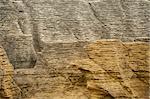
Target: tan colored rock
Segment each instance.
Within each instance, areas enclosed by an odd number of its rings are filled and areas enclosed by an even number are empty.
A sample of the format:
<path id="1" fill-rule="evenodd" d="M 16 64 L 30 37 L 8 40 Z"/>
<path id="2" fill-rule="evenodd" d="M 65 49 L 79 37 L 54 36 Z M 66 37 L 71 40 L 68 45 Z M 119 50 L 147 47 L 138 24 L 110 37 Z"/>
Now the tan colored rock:
<path id="1" fill-rule="evenodd" d="M 147 99 L 149 95 L 148 96 L 149 85 L 148 81 L 149 77 L 149 65 L 148 61 L 149 57 L 149 44 L 145 43 L 138 42 L 134 43 L 122 43 L 121 41 L 115 40 L 102 40 L 92 43 L 85 47 L 85 51 L 86 50 L 88 55 L 88 59 L 79 60 L 74 63 L 73 64 L 79 68 L 85 75 L 87 79 L 87 88 L 97 90 L 97 92 L 102 89 L 108 93 L 106 95 L 106 93 L 101 96 L 107 96 L 105 95 L 119 99 L 129 98 L 136 99 Z"/>
<path id="2" fill-rule="evenodd" d="M 0 99 L 19 99 L 20 91 L 20 90 L 15 83 L 14 79 L 13 78 L 14 73 L 14 69 L 12 65 L 10 64 L 6 54 L 3 48 L 2 47 L 1 45 L 0 47 Z"/>
<path id="3" fill-rule="evenodd" d="M 149 84 L 149 75 L 147 58 L 147 50 L 143 51 L 143 50 L 148 48 L 147 44 L 143 46 L 142 44 L 123 44 L 119 41 L 114 40 L 112 41 L 100 41 L 94 44 L 90 44 L 86 49 L 82 48 L 89 43 L 101 39 L 111 39 L 109 38 L 120 39 L 123 41 L 143 41 L 147 42 L 150 40 L 149 35 L 150 28 L 149 19 L 150 4 L 149 0 L 0 0 L 0 43 L 4 48 L 8 56 L 9 60 L 16 70 L 15 76 L 14 78 L 17 84 L 22 91 L 22 96 L 27 98 L 38 94 L 39 98 L 45 99 L 43 94 L 48 93 L 52 94 L 45 98 L 51 97 L 55 98 L 58 95 L 53 95 L 53 92 L 59 95 L 63 94 L 56 91 L 61 89 L 60 86 L 64 86 L 68 88 L 71 86 L 88 87 L 92 99 L 94 98 L 98 98 L 102 99 L 115 97 L 116 98 L 121 96 L 129 98 L 139 96 L 138 98 L 145 94 L 146 89 Z M 79 65 L 83 64 L 80 69 L 74 68 L 70 68 L 70 62 L 76 60 L 81 60 L 76 63 Z M 3 79 L 10 80 L 11 78 L 1 76 Z M 8 73 L 10 69 L 1 70 L 2 75 L 4 70 Z M 64 98 L 73 98 L 64 94 Z M 76 92 L 71 91 L 70 94 L 76 95 Z M 8 86 L 9 84 L 3 81 Z M 103 88 L 99 88 L 100 85 Z M 86 78 L 84 75 L 85 72 Z M 141 86 L 143 87 L 136 87 Z"/>

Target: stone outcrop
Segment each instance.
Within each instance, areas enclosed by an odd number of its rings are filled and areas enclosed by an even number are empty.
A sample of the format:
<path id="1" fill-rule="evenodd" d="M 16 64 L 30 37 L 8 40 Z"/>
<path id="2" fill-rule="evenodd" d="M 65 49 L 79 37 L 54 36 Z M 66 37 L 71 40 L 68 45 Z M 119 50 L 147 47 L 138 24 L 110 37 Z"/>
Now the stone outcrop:
<path id="1" fill-rule="evenodd" d="M 34 49 L 33 44 L 32 27 L 31 20 L 28 13 L 29 11 L 24 6 L 23 1 L 19 0 L 1 0 L 0 3 L 0 41 L 1 44 L 4 48 L 7 53 L 9 59 L 12 64 L 15 68 L 31 68 L 35 66 L 36 60 L 36 54 Z"/>
<path id="2" fill-rule="evenodd" d="M 90 44 L 85 47 L 85 49 L 89 57 L 85 59 L 79 60 L 78 60 L 72 65 L 75 66 L 85 74 L 86 80 L 87 88 L 95 92 L 93 96 L 94 97 L 98 97 L 93 99 L 105 99 L 105 96 L 109 96 L 116 99 L 148 99 L 149 97 L 149 72 L 150 74 L 149 67 L 149 57 L 150 59 L 149 51 L 150 53 L 149 44 L 147 43 L 138 42 L 132 43 L 123 43 L 117 40 L 102 40 Z M 99 91 L 103 92 L 99 94 Z"/>
<path id="3" fill-rule="evenodd" d="M 143 40 L 143 38 L 147 38 L 149 41 L 149 31 L 150 33 L 149 25 L 150 5 L 149 0 L 89 0 L 47 0 L 0 0 L 0 41 L 5 49 L 11 62 L 15 68 L 31 68 L 35 66 L 36 60 L 36 52 L 40 52 L 43 48 L 43 43 L 71 42 L 86 41 L 92 41 L 101 39 L 114 38 L 121 39 L 122 41 L 126 41 Z M 14 45 L 25 45 L 19 47 Z M 11 54 L 15 52 L 17 54 Z"/>
<path id="4" fill-rule="evenodd" d="M 14 80 L 14 69 L 12 65 L 10 64 L 6 54 L 2 46 L 0 46 L 0 99 L 17 99 L 21 96 L 20 92 L 21 92 L 20 88 L 18 87 Z"/>
<path id="5" fill-rule="evenodd" d="M 21 89 L 24 97 L 31 98 L 29 97 L 39 96 L 40 98 L 40 93 L 43 97 L 42 93 L 57 94 L 64 94 L 61 92 L 67 92 L 67 90 L 71 90 L 76 93 L 78 90 L 82 90 L 78 85 L 82 87 L 84 86 L 84 84 L 82 76 L 83 76 L 81 72 L 75 68 L 70 67 L 70 62 L 74 60 L 86 58 L 87 56 L 83 48 L 88 42 L 77 42 L 71 43 L 73 42 L 69 43 L 49 43 L 48 45 L 44 45 L 45 47 L 42 52 L 38 52 L 37 55 L 37 62 L 34 68 L 26 69 L 16 69 L 15 72 L 15 80 L 18 85 Z M 77 88 L 74 89 L 74 87 L 78 87 Z M 35 99 L 37 98 L 39 97 L 35 97 Z M 83 91 L 84 92 L 83 90 L 81 93 L 81 95 Z"/>
<path id="6" fill-rule="evenodd" d="M 150 51 L 149 47 L 149 43 L 143 42 L 122 42 L 119 40 L 115 40 L 102 40 L 94 42 L 87 42 L 61 43 L 49 44 L 49 47 L 45 48 L 42 53 L 38 53 L 38 57 L 37 61 L 35 68 L 29 69 L 19 69 L 15 70 L 15 80 L 19 87 L 21 88 L 24 98 L 38 99 L 42 98 L 49 99 L 49 97 L 61 99 L 69 98 L 76 99 L 81 99 L 79 98 L 81 95 L 82 99 L 88 99 L 89 97 L 93 99 L 103 99 L 107 98 L 124 99 L 124 98 L 128 99 L 147 99 L 149 95 L 149 60 L 150 56 L 149 55 Z M 75 96 L 77 98 L 71 98 Z"/>
<path id="7" fill-rule="evenodd" d="M 148 57 L 148 47 L 150 27 L 149 21 L 150 15 L 150 0 L 0 0 L 0 43 L 3 47 L 11 63 L 15 69 L 15 73 L 14 80 L 19 87 L 22 93 L 21 99 L 27 98 L 28 99 L 49 99 L 49 97 L 65 99 L 74 97 L 77 99 L 102 98 L 120 98 L 118 97 L 127 98 L 141 98 L 139 97 L 147 98 L 147 93 L 144 91 L 148 90 L 149 80 L 149 65 L 147 57 Z M 118 39 L 122 41 L 99 41 L 99 43 L 92 43 L 95 41 L 102 39 Z M 148 42 L 146 43 L 132 43 L 137 41 L 144 42 Z M 76 60 L 75 66 L 69 65 Z M 96 73 L 91 73 L 94 69 L 88 66 L 93 66 Z M 104 83 L 102 84 L 99 79 L 104 79 Z M 104 55 L 102 59 L 100 55 Z M 96 81 L 92 78 L 96 77 Z M 122 43 L 124 42 L 131 42 L 129 43 Z M 88 46 L 87 49 L 83 47 Z M 81 68 L 79 70 L 75 67 Z M 95 47 L 91 49 L 93 45 Z M 93 57 L 92 61 L 90 57 Z"/>
<path id="8" fill-rule="evenodd" d="M 21 35 L 11 34 L 13 35 L 8 35 L 5 37 L 5 41 L 2 42 L 2 44 L 6 51 L 11 63 L 12 63 L 14 67 L 19 69 L 20 68 L 33 68 L 35 66 L 36 60 L 36 55 L 35 51 L 33 47 L 32 39 L 32 35 Z"/>

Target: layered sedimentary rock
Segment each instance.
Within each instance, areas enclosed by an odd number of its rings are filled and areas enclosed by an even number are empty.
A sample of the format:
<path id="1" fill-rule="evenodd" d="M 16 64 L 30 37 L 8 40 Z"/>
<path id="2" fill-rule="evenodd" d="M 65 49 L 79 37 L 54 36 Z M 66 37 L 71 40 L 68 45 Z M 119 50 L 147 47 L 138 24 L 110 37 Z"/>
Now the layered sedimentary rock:
<path id="1" fill-rule="evenodd" d="M 148 99 L 149 95 L 149 72 L 150 74 L 149 67 L 149 57 L 150 59 L 149 52 L 150 52 L 148 43 L 137 42 L 133 43 L 123 43 L 117 40 L 103 40 L 92 43 L 86 46 L 85 49 L 88 55 L 88 58 L 81 60 L 76 61 L 73 66 L 77 66 L 85 75 L 87 84 L 87 88 L 97 91 L 97 93 L 100 91 L 104 92 L 101 94 L 96 94 L 94 97 L 98 97 L 95 99 L 104 99 L 106 95 L 116 99 L 144 99 Z"/>
<path id="2" fill-rule="evenodd" d="M 76 68 L 71 66 L 70 62 L 77 60 L 89 59 L 84 63 L 98 65 L 98 64 L 91 63 L 87 49 L 83 47 L 97 40 L 102 39 L 116 38 L 125 41 L 141 41 L 148 42 L 150 29 L 149 26 L 150 4 L 150 0 L 0 0 L 0 41 L 6 52 L 10 61 L 15 68 L 15 76 L 14 78 L 17 84 L 23 93 L 21 99 L 26 98 L 30 99 L 31 98 L 40 99 L 52 97 L 53 98 L 71 98 L 76 96 L 76 99 L 83 98 L 81 99 L 92 97 L 105 98 L 130 97 L 143 97 L 144 93 L 144 90 L 147 90 L 148 80 L 148 75 L 149 71 L 147 71 L 149 66 L 147 62 L 147 53 L 143 49 L 148 49 L 147 45 L 145 45 L 130 43 L 123 44 L 116 41 L 105 46 L 103 46 L 106 53 L 114 56 L 115 59 L 110 59 L 106 57 L 107 62 L 105 60 L 99 62 L 108 63 L 113 61 L 112 65 L 104 66 L 106 69 L 113 68 L 116 64 L 118 69 L 113 70 L 118 73 L 110 73 L 114 78 L 110 79 L 111 84 L 115 81 L 116 76 L 122 78 L 125 85 L 118 84 L 117 87 L 110 87 L 111 85 L 108 85 L 104 88 L 95 89 L 96 87 L 92 88 L 95 83 L 87 84 L 86 77 L 83 72 Z M 133 84 L 135 80 L 139 84 L 144 85 L 139 93 L 137 93 L 137 86 L 132 86 L 132 94 L 125 89 L 122 89 L 123 86 L 130 87 L 129 81 Z M 115 48 L 110 49 L 116 53 L 114 53 L 104 48 L 114 44 Z M 129 69 L 125 67 L 128 75 L 122 69 L 124 65 L 120 64 L 126 64 Z M 129 80 L 132 73 L 135 75 L 135 79 Z M 98 61 L 102 59 L 96 57 L 95 60 Z M 89 54 L 95 58 L 94 53 Z M 108 80 L 110 75 L 105 75 Z M 117 80 L 115 84 L 116 84 L 121 82 Z M 110 88 L 109 91 L 103 89 Z M 119 93 L 119 89 L 124 92 Z M 86 86 L 91 87 L 91 88 L 86 88 Z M 102 51 L 101 53 L 106 54 Z M 118 88 L 118 90 L 113 89 Z"/>
<path id="3" fill-rule="evenodd" d="M 95 42 L 88 42 L 72 43 L 54 44 L 53 48 L 52 45 L 46 48 L 44 54 L 38 53 L 40 58 L 37 63 L 35 68 L 31 69 L 20 69 L 16 70 L 15 80 L 22 90 L 24 96 L 22 97 L 27 97 L 32 99 L 44 98 L 49 99 L 49 97 L 61 99 L 65 99 L 69 98 L 76 99 L 86 99 L 90 98 L 103 99 L 111 98 L 122 99 L 126 98 L 139 99 L 147 99 L 149 95 L 149 54 L 150 50 L 149 49 L 149 44 L 144 42 L 129 42 L 124 43 L 118 40 L 102 40 Z M 46 50 L 49 49 L 49 51 Z M 59 55 L 59 60 L 58 58 Z"/>
<path id="4" fill-rule="evenodd" d="M 149 41 L 149 31 L 150 33 L 149 25 L 150 5 L 149 0 L 89 0 L 47 0 L 0 0 L 0 35 L 2 44 L 8 54 L 11 63 L 17 68 L 29 68 L 35 66 L 36 58 L 35 51 L 39 52 L 44 48 L 43 43 L 69 42 L 84 41 L 92 41 L 100 39 L 113 38 L 117 38 L 123 41 L 128 41 L 141 40 L 146 37 Z M 19 47 L 14 45 L 25 45 Z M 9 48 L 10 45 L 13 48 Z M 15 53 L 17 54 L 12 54 L 11 52 Z"/>
<path id="5" fill-rule="evenodd" d="M 33 44 L 32 27 L 31 20 L 28 13 L 28 9 L 24 8 L 23 1 L 11 0 L 1 0 L 0 3 L 0 21 L 0 42 L 6 51 L 11 63 L 12 63 L 15 68 L 29 68 L 34 67 L 36 60 L 35 50 L 34 49 Z"/>
<path id="6" fill-rule="evenodd" d="M 21 92 L 20 88 L 18 87 L 14 80 L 14 67 L 10 64 L 6 54 L 2 46 L 0 46 L 0 99 L 16 99 L 20 97 L 21 96 L 20 92 Z"/>
<path id="7" fill-rule="evenodd" d="M 34 93 L 37 99 L 39 95 L 40 99 L 43 96 L 46 95 L 50 97 L 52 95 L 50 95 L 51 93 L 54 97 L 53 98 L 57 97 L 57 94 L 59 94 L 63 95 L 63 91 L 66 92 L 68 92 L 68 90 L 72 90 L 74 94 L 75 93 L 79 91 L 77 90 L 81 90 L 81 94 L 84 94 L 82 88 L 84 86 L 83 77 L 82 79 L 83 74 L 77 69 L 70 66 L 70 62 L 73 60 L 81 59 L 87 56 L 83 48 L 83 46 L 87 44 L 87 42 L 76 42 L 72 43 L 56 43 L 54 44 L 52 43 L 48 45 L 45 48 L 42 52 L 38 53 L 37 54 L 38 57 L 37 62 L 35 67 L 31 69 L 19 69 L 15 70 L 15 79 L 19 87 L 22 89 L 23 97 L 34 97 Z M 75 86 L 78 85 L 82 87 Z M 44 94 L 42 95 L 42 93 L 46 93 Z M 42 96 L 40 97 L 40 93 Z M 86 90 L 86 88 L 83 89 Z M 75 96 L 78 97 L 80 96 Z"/>

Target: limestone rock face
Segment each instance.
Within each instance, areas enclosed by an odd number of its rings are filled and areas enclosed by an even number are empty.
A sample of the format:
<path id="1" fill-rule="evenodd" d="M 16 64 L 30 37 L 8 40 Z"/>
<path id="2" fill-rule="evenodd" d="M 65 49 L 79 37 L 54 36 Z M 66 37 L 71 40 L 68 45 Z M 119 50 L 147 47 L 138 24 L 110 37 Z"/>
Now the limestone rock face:
<path id="1" fill-rule="evenodd" d="M 49 97 L 60 99 L 69 99 L 67 98 L 76 99 L 89 99 L 87 98 L 96 99 L 147 99 L 149 96 L 149 60 L 150 56 L 149 43 L 141 42 L 122 42 L 119 40 L 109 39 L 111 40 L 102 40 L 93 42 L 59 43 L 52 44 L 48 47 L 44 49 L 42 53 L 37 53 L 39 58 L 35 68 L 31 69 L 19 69 L 15 70 L 15 80 L 18 85 L 21 89 L 23 94 L 23 97 L 29 99 L 42 99 L 40 98 L 49 99 Z"/>
<path id="2" fill-rule="evenodd" d="M 87 84 L 87 88 L 94 90 L 98 92 L 101 91 L 105 93 L 92 97 L 100 97 L 95 99 L 104 99 L 106 95 L 117 99 L 123 99 L 125 98 L 130 99 L 128 98 L 135 99 L 148 99 L 149 95 L 149 74 L 150 72 L 148 68 L 149 68 L 149 62 L 148 62 L 150 57 L 148 53 L 150 52 L 149 48 L 149 44 L 145 43 L 138 42 L 136 43 L 123 43 L 117 40 L 103 40 L 92 43 L 86 46 L 85 49 L 86 50 L 89 57 L 87 59 L 79 60 L 74 63 L 74 66 L 77 66 L 85 75 Z M 107 93 L 104 92 L 106 91 Z"/>
<path id="3" fill-rule="evenodd" d="M 33 45 L 32 29 L 31 20 L 27 13 L 26 8 L 22 5 L 23 1 L 9 0 L 1 0 L 0 3 L 1 6 L 0 7 L 0 42 L 6 51 L 11 63 L 12 63 L 15 68 L 29 68 L 34 67 L 36 60 L 36 56 L 35 51 Z"/>
<path id="4" fill-rule="evenodd" d="M 80 94 L 84 94 L 86 98 L 88 94 L 83 93 L 85 92 L 83 91 L 85 90 L 87 90 L 84 86 L 85 85 L 84 80 L 83 74 L 78 69 L 71 66 L 70 67 L 70 62 L 74 60 L 82 59 L 86 57 L 88 57 L 87 56 L 83 48 L 88 42 L 76 42 L 72 43 L 53 43 L 46 45 L 44 45 L 45 47 L 42 52 L 38 52 L 37 55 L 37 62 L 35 67 L 30 69 L 16 69 L 15 72 L 15 80 L 18 85 L 21 89 L 23 94 L 23 98 L 25 98 L 25 97 L 30 99 L 32 97 L 36 99 L 41 98 L 45 96 L 46 98 L 44 99 L 49 99 L 48 96 L 53 98 L 58 97 L 61 99 L 61 96 L 57 96 L 56 94 L 64 95 L 65 96 L 69 98 L 70 97 L 72 97 L 76 95 L 75 93 L 76 93 L 79 95 L 77 96 L 75 97 L 80 97 Z M 71 96 L 67 96 L 66 93 L 68 94 L 69 91 L 67 90 L 69 90 L 73 93 L 69 93 L 73 95 Z M 79 90 L 82 93 L 78 93 Z M 84 89 L 82 91 L 82 87 Z"/>
<path id="5" fill-rule="evenodd" d="M 0 0 L 0 43 L 3 47 L 11 63 L 15 69 L 15 74 L 14 79 L 21 91 L 21 99 L 49 99 L 49 97 L 60 99 L 81 99 L 93 99 L 98 98 L 102 99 L 121 98 L 147 98 L 147 92 L 149 84 L 149 62 L 147 58 L 149 54 L 147 43 L 133 43 L 133 41 L 138 42 L 149 42 L 150 38 L 149 39 L 150 26 L 149 22 L 150 16 L 150 0 Z M 94 41 L 102 39 L 113 39 L 120 39 L 121 41 L 101 41 L 97 43 L 93 43 Z M 75 61 L 75 66 L 70 65 Z M 120 42 L 124 41 L 129 43 L 124 43 Z"/>
<path id="6" fill-rule="evenodd" d="M 150 5 L 149 0 L 89 0 L 47 0 L 0 0 L 0 40 L 6 51 L 11 62 L 15 68 L 27 68 L 34 67 L 36 62 L 36 56 L 35 51 L 41 51 L 43 47 L 43 43 L 65 42 L 88 41 L 92 41 L 100 39 L 115 38 L 121 39 L 123 41 L 133 41 L 137 39 L 139 40 L 146 37 L 149 41 L 149 36 L 150 28 L 149 30 L 150 23 L 149 25 Z M 25 46 L 19 46 L 23 44 Z M 8 46 L 12 46 L 11 48 Z"/>
<path id="7" fill-rule="evenodd" d="M 17 99 L 21 96 L 20 92 L 21 92 L 20 88 L 18 87 L 14 80 L 14 69 L 12 65 L 10 64 L 6 54 L 2 46 L 0 46 L 0 99 Z"/>
<path id="8" fill-rule="evenodd" d="M 149 28 L 149 24 L 148 20 L 149 20 L 150 9 L 150 5 L 149 0 L 95 0 L 56 0 L 29 0 L 23 0 L 25 5 L 30 8 L 29 9 L 31 14 L 30 15 L 32 19 L 33 17 L 33 26 L 35 30 L 35 34 L 39 36 L 40 40 L 44 42 L 63 42 L 83 40 L 94 40 L 104 38 L 102 39 L 111 38 L 118 38 L 123 40 L 124 41 L 132 41 L 137 38 L 146 37 L 148 37 L 150 29 Z"/>

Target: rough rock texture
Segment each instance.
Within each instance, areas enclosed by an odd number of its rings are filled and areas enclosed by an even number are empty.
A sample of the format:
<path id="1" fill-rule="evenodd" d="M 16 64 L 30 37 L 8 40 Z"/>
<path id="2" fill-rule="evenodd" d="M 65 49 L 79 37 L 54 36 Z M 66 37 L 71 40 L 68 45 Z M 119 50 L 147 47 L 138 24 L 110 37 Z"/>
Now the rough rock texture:
<path id="1" fill-rule="evenodd" d="M 20 90 L 18 86 L 16 84 L 13 78 L 14 78 L 14 69 L 12 65 L 10 64 L 6 54 L 2 46 L 0 46 L 0 99 L 18 99 L 20 96 Z"/>
<path id="2" fill-rule="evenodd" d="M 11 63 L 17 68 L 27 68 L 35 66 L 36 58 L 35 51 L 40 52 L 44 46 L 43 47 L 43 43 L 69 42 L 84 41 L 92 41 L 100 39 L 113 38 L 117 38 L 123 41 L 128 41 L 141 40 L 145 38 L 149 41 L 150 23 L 149 25 L 150 11 L 150 1 L 148 0 L 88 0 L 30 0 L 0 0 L 0 40 L 5 49 L 7 53 Z M 22 44 L 24 46 L 18 46 Z"/>
<path id="3" fill-rule="evenodd" d="M 118 95 L 128 97 L 125 93 L 129 95 L 130 98 L 132 94 L 128 92 L 127 93 L 125 89 L 121 89 L 122 85 L 118 85 L 119 90 L 123 90 L 122 93 L 117 94 L 118 90 L 117 91 L 113 88 L 111 88 L 115 90 L 113 94 L 102 89 L 87 89 L 86 78 L 83 72 L 74 67 L 71 67 L 70 63 L 76 60 L 89 59 L 89 55 L 84 47 L 89 44 L 96 40 L 103 39 L 117 38 L 123 41 L 141 41 L 147 42 L 150 40 L 149 36 L 150 30 L 150 26 L 149 22 L 150 16 L 150 0 L 0 0 L 0 43 L 4 48 L 7 54 L 10 61 L 15 69 L 15 74 L 14 78 L 22 93 L 21 99 L 25 98 L 30 99 L 49 99 L 49 97 L 56 98 L 65 98 L 65 99 L 74 97 L 77 99 L 81 98 L 84 99 L 90 98 L 92 93 L 93 98 L 102 96 L 102 98 L 107 98 L 120 97 L 116 95 Z M 121 46 L 125 44 L 119 43 L 113 43 L 116 49 L 112 49 L 115 53 L 118 49 L 117 55 L 110 52 L 110 55 L 116 55 L 111 67 L 111 65 L 106 66 L 106 69 L 111 68 L 115 65 L 119 68 L 119 64 L 127 64 L 130 69 L 126 68 L 128 72 L 135 74 L 138 78 L 138 80 L 135 76 L 135 81 L 144 86 L 138 88 L 144 88 L 139 90 L 144 93 L 136 93 L 137 87 L 132 86 L 135 91 L 132 91 L 135 98 L 137 95 L 141 98 L 143 94 L 145 94 L 143 90 L 147 90 L 148 79 L 147 74 L 148 75 L 147 69 L 149 65 L 146 63 L 147 59 L 145 58 L 147 54 L 143 50 L 143 46 L 146 50 L 149 48 L 139 44 L 129 44 L 125 43 L 126 47 Z M 117 69 L 114 70 L 120 73 L 126 77 L 121 76 L 127 87 L 129 87 L 128 82 L 130 78 L 130 75 L 124 75 L 125 73 Z M 122 57 L 127 55 L 132 57 Z M 125 65 L 121 65 L 121 70 Z M 129 52 L 134 51 L 129 54 L 125 52 Z M 109 51 L 105 54 L 109 55 Z M 99 57 L 94 59 L 99 60 Z M 135 82 L 132 79 L 131 83 Z M 129 46 L 130 50 L 127 51 Z M 101 90 L 98 93 L 97 90 Z M 108 88 L 111 86 L 109 84 Z"/>
<path id="4" fill-rule="evenodd" d="M 132 43 L 123 43 L 117 40 L 102 40 L 91 44 L 85 47 L 86 52 L 87 50 L 88 58 L 81 60 L 77 60 L 73 65 L 77 67 L 85 74 L 86 80 L 87 88 L 97 91 L 97 93 L 100 91 L 104 92 L 101 94 L 96 94 L 94 99 L 104 99 L 106 95 L 116 99 L 144 99 L 148 99 L 149 95 L 149 73 L 150 75 L 149 66 L 149 57 L 150 59 L 149 51 L 150 53 L 149 44 L 147 43 L 138 42 Z"/>
<path id="5" fill-rule="evenodd" d="M 33 38 L 31 29 L 32 25 L 31 24 L 30 25 L 31 21 L 27 12 L 24 12 L 28 9 L 24 8 L 23 7 L 22 2 L 24 1 L 8 0 L 1 0 L 0 3 L 1 7 L 0 5 L 0 41 L 6 51 L 11 63 L 12 63 L 15 68 L 27 68 L 34 67 L 36 60 L 36 56 L 35 51 L 33 45 Z"/>
<path id="6" fill-rule="evenodd" d="M 88 42 L 75 42 L 73 43 L 59 43 L 51 44 L 47 45 L 47 49 L 46 47 L 42 52 L 38 53 L 37 54 L 38 59 L 35 67 L 31 69 L 16 69 L 15 72 L 15 80 L 18 85 L 21 89 L 23 94 L 23 97 L 28 97 L 28 98 L 32 97 L 36 96 L 38 96 L 38 94 L 45 93 L 53 93 L 62 94 L 64 93 L 59 93 L 59 91 L 63 92 L 64 91 L 65 92 L 72 89 L 73 92 L 78 92 L 78 90 L 82 90 L 82 88 L 80 88 L 85 85 L 84 84 L 83 80 L 85 79 L 81 77 L 84 75 L 78 70 L 75 68 L 70 67 L 70 62 L 74 60 L 81 59 L 87 56 L 83 48 L 83 46 Z M 83 90 L 81 93 L 81 95 L 83 91 L 84 92 Z M 35 99 L 38 98 L 36 97 L 35 97 Z M 58 96 L 56 95 L 55 95 L 56 97 Z M 81 86 L 81 87 L 80 87 L 77 86 Z"/>
<path id="7" fill-rule="evenodd" d="M 107 98 L 126 99 L 147 99 L 149 95 L 149 62 L 150 54 L 149 43 L 141 42 L 124 43 L 118 40 L 102 40 L 95 42 L 85 42 L 65 43 L 53 44 L 56 45 L 52 47 L 50 46 L 41 53 L 46 53 L 44 54 L 38 53 L 40 58 L 41 59 L 37 59 L 38 63 L 37 63 L 35 68 L 31 69 L 19 69 L 15 70 L 15 78 L 16 82 L 21 89 L 24 97 L 28 99 L 41 99 L 39 98 L 49 99 L 49 97 L 56 99 L 65 99 L 69 98 L 74 99 L 103 99 Z"/>

